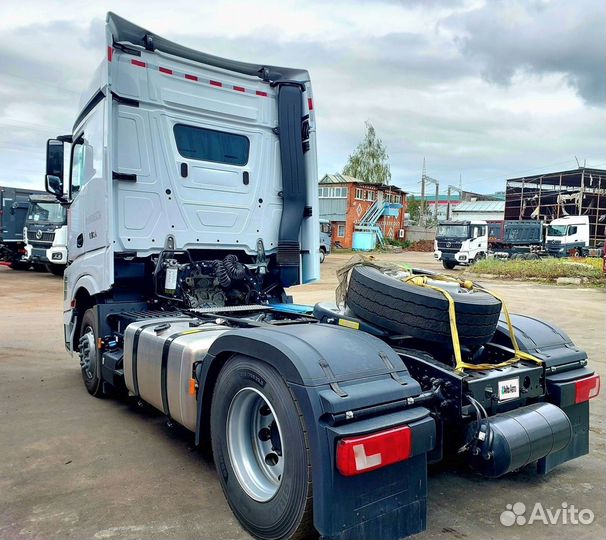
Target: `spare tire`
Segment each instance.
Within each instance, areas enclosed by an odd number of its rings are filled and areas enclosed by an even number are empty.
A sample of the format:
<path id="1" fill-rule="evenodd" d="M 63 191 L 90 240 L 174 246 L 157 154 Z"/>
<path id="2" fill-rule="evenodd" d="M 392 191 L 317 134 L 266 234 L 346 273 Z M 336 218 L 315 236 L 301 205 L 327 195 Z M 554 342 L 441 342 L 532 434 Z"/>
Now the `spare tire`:
<path id="1" fill-rule="evenodd" d="M 448 300 L 442 293 L 428 288 L 406 283 L 388 275 L 373 267 L 365 266 L 356 266 L 352 270 L 346 296 L 346 305 L 356 316 L 396 334 L 409 336 L 424 340 L 445 343 L 451 343 L 451 337 Z M 455 304 L 456 320 L 460 344 L 470 346 L 481 345 L 490 341 L 496 329 L 501 309 L 501 302 L 487 292 L 477 291 L 452 294 Z"/>

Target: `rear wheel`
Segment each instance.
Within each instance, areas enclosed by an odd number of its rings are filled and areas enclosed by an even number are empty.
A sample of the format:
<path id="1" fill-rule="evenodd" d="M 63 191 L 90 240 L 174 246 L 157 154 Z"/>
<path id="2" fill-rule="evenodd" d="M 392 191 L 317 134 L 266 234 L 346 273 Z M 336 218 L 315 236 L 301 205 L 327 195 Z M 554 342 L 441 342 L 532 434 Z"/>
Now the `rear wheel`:
<path id="1" fill-rule="evenodd" d="M 101 378 L 101 354 L 97 347 L 97 337 L 95 333 L 95 315 L 93 309 L 88 309 L 84 314 L 81 325 L 81 331 L 78 346 L 82 376 L 87 391 L 92 395 L 100 398 L 103 394 L 103 386 Z"/>
<path id="2" fill-rule="evenodd" d="M 455 268 L 456 264 L 454 261 L 448 260 L 444 260 L 442 261 L 444 269 L 448 269 L 451 270 Z"/>
<path id="3" fill-rule="evenodd" d="M 243 355 L 235 355 L 223 368 L 219 375 L 214 391 L 211 408 L 211 434 L 213 453 L 221 484 L 229 505 L 243 526 L 256 537 L 269 540 L 288 538 L 304 538 L 313 533 L 312 519 L 311 460 L 304 422 L 297 404 L 284 380 L 272 367 Z"/>

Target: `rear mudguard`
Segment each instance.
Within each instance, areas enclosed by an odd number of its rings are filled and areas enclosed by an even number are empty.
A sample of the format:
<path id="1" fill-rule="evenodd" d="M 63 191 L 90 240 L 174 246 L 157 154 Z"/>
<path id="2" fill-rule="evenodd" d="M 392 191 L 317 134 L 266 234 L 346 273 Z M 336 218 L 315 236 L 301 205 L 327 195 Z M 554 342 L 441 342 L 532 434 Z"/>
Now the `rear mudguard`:
<path id="1" fill-rule="evenodd" d="M 399 356 L 383 341 L 364 333 L 332 325 L 316 324 L 293 324 L 282 326 L 235 329 L 218 338 L 211 347 L 200 368 L 198 375 L 199 386 L 196 442 L 208 437 L 208 423 L 212 390 L 217 375 L 225 360 L 235 353 L 245 354 L 272 365 L 286 380 L 303 413 L 311 451 L 315 527 L 323 538 L 396 539 L 424 530 L 426 526 L 427 454 L 435 445 L 435 424 L 427 409 L 419 407 L 357 420 L 355 411 L 416 396 L 421 392 L 419 384 L 411 377 Z M 343 477 L 335 468 L 336 441 L 341 437 L 365 434 L 403 424 L 412 428 L 412 455 L 408 460 L 356 476 Z M 343 425 L 331 425 L 331 415 L 353 411 L 353 418 Z"/>
<path id="2" fill-rule="evenodd" d="M 540 474 L 546 474 L 559 464 L 587 454 L 589 450 L 589 402 L 575 403 L 575 382 L 594 374 L 593 370 L 588 367 L 587 354 L 576 346 L 565 332 L 550 323 L 532 317 L 521 315 L 511 315 L 517 341 L 521 349 L 543 360 L 545 372 L 545 395 L 540 399 L 558 406 L 567 414 L 572 426 L 572 435 L 570 441 L 565 447 L 538 460 L 537 469 Z M 493 341 L 506 345 L 510 344 L 510 333 L 505 321 L 501 319 L 494 337 Z"/>

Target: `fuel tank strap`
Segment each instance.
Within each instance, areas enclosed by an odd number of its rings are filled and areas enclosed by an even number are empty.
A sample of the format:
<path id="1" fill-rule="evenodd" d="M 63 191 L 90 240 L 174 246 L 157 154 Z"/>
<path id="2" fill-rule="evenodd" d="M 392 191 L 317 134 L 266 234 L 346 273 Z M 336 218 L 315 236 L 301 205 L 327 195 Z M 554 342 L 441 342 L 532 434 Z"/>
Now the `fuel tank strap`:
<path id="1" fill-rule="evenodd" d="M 213 330 L 217 330 L 214 326 L 211 328 L 196 328 L 175 333 L 166 338 L 163 346 L 161 364 L 161 394 L 164 414 L 170 419 L 171 419 L 167 388 L 168 360 L 171 344 L 177 339 L 184 336 Z"/>

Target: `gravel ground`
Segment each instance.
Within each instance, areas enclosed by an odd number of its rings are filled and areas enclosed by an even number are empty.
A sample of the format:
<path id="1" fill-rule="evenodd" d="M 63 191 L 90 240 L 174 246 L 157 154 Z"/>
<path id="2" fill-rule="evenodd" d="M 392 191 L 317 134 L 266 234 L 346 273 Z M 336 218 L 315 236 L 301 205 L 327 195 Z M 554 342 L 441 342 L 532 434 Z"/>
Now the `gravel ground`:
<path id="1" fill-rule="evenodd" d="M 172 538 L 248 538 L 226 505 L 211 461 L 193 446 L 193 438 L 185 429 L 167 428 L 161 415 L 133 403 L 92 399 L 83 388 L 77 360 L 68 356 L 62 345 L 62 279 L 33 272 L 16 272 L 0 266 L 0 415 L 0 538 Z M 591 454 L 562 466 L 543 478 L 526 469 L 498 480 L 487 480 L 469 472 L 444 468 L 430 471 L 428 530 L 415 538 L 533 538 L 605 538 L 604 507 L 605 482 L 604 459 L 604 401 L 602 396 L 592 402 Z M 588 352 L 593 366 L 604 377 L 605 334 L 604 329 L 604 290 L 540 285 L 532 283 L 495 281 L 484 283 L 505 298 L 511 311 L 542 317 L 564 328 L 581 348 Z M 506 505 L 522 501 L 529 509 L 537 502 L 556 509 L 565 503 L 594 511 L 595 521 L 590 525 L 532 525 L 505 527 L 498 520 Z M 290 290 L 296 302 L 305 303 L 334 299 L 335 271 L 351 255 L 333 253 L 322 266 L 322 281 Z M 379 257 L 433 269 L 441 269 L 429 253 L 406 253 Z"/>

